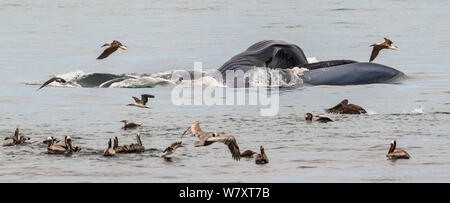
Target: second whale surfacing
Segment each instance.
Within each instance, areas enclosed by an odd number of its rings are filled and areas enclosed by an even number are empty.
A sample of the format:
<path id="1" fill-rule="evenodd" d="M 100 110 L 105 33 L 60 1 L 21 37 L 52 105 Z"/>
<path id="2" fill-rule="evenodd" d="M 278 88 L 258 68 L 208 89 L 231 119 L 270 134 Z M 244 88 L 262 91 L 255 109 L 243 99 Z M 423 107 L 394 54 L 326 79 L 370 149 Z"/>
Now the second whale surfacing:
<path id="1" fill-rule="evenodd" d="M 294 44 L 279 40 L 266 40 L 256 43 L 243 52 L 233 57 L 226 62 L 218 69 L 222 74 L 225 81 L 227 71 L 232 70 L 234 71 L 239 70 L 246 72 L 257 67 L 264 67 L 272 69 L 290 69 L 296 67 L 300 67 L 308 69 L 298 76 L 303 80 L 303 84 L 316 85 L 353 85 L 379 83 L 393 83 L 406 77 L 405 74 L 393 68 L 383 65 L 375 63 L 363 63 L 351 60 L 340 60 L 322 61 L 315 63 L 309 63 L 300 47 Z"/>

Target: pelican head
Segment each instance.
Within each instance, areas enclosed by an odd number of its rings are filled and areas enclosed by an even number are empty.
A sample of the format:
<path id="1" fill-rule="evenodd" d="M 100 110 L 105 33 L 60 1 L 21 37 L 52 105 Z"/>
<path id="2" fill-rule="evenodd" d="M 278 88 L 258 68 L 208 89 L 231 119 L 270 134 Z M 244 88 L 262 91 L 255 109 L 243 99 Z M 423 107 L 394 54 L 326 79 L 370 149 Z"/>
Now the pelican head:
<path id="1" fill-rule="evenodd" d="M 307 121 L 311 121 L 313 117 L 314 116 L 310 113 L 306 113 L 308 114 L 305 114 L 305 118 Z"/>

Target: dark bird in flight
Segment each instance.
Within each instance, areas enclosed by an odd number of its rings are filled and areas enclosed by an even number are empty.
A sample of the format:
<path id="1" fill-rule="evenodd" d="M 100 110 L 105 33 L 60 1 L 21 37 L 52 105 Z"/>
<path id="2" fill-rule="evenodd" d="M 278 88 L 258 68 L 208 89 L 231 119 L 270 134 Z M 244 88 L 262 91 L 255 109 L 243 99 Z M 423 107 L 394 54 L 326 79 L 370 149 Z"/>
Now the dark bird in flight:
<path id="1" fill-rule="evenodd" d="M 348 104 L 348 100 L 346 99 L 345 99 L 335 106 L 329 109 L 327 109 L 325 110 L 329 113 L 346 114 L 356 114 L 367 113 L 366 110 L 359 106 L 354 104 Z"/>
<path id="2" fill-rule="evenodd" d="M 44 87 L 53 82 L 63 83 L 67 83 L 65 82 L 67 81 L 62 78 L 58 77 L 53 77 L 47 81 L 43 84 L 35 91 L 37 91 Z"/>
<path id="3" fill-rule="evenodd" d="M 377 56 L 380 50 L 385 49 L 389 49 L 396 50 L 399 48 L 396 46 L 392 46 L 392 42 L 393 43 L 390 39 L 384 38 L 385 42 L 381 43 L 378 43 L 370 45 L 370 46 L 374 46 L 373 47 L 369 62 L 373 61 Z"/>
<path id="4" fill-rule="evenodd" d="M 238 145 L 234 136 L 224 136 L 217 134 L 219 133 L 210 134 L 206 133 L 201 130 L 198 122 L 188 128 L 183 134 L 183 135 L 187 132 L 189 132 L 192 136 L 196 137 L 200 140 L 193 143 L 195 147 L 206 146 L 210 145 L 216 142 L 221 142 L 228 146 L 234 160 L 239 161 L 240 159 L 240 151 Z"/>
<path id="5" fill-rule="evenodd" d="M 387 155 L 385 156 L 388 157 L 390 159 L 409 159 L 411 157 L 405 150 L 401 150 L 395 151 L 396 145 L 396 140 L 393 140 L 390 145 L 391 145 Z"/>
<path id="6" fill-rule="evenodd" d="M 146 94 L 142 94 L 141 97 L 141 99 L 138 98 L 133 96 L 132 98 L 135 100 L 135 103 L 129 104 L 126 106 L 133 106 L 143 108 L 150 108 L 146 106 L 147 101 L 148 103 L 148 98 L 152 98 L 156 97 L 154 95 Z"/>
<path id="7" fill-rule="evenodd" d="M 102 47 L 106 46 L 110 46 L 106 49 L 105 49 L 101 55 L 96 58 L 99 59 L 103 59 L 107 57 L 114 52 L 119 48 L 124 49 L 122 50 L 127 50 L 128 48 L 124 45 L 122 45 L 119 41 L 115 40 L 111 43 L 107 43 L 102 46 Z"/>
<path id="8" fill-rule="evenodd" d="M 168 147 L 161 153 L 161 157 L 165 157 L 169 155 L 170 155 L 175 152 L 178 147 L 184 147 L 180 144 L 182 144 L 182 142 L 175 142 L 171 144 L 172 145 Z"/>
<path id="9" fill-rule="evenodd" d="M 325 123 L 328 122 L 333 122 L 333 120 L 324 115 L 318 115 L 314 116 L 310 113 L 306 113 L 308 114 L 305 114 L 305 120 L 308 121 L 317 121 Z"/>

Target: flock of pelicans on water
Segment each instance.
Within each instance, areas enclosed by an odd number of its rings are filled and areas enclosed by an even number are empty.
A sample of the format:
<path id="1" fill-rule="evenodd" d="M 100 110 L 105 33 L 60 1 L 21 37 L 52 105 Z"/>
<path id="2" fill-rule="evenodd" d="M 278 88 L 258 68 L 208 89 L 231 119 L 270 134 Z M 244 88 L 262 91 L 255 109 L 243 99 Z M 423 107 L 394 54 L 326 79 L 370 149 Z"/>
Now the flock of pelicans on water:
<path id="1" fill-rule="evenodd" d="M 194 142 L 194 147 L 207 146 L 217 142 L 221 142 L 228 146 L 233 159 L 238 161 L 241 157 L 250 158 L 255 158 L 255 164 L 267 164 L 269 160 L 264 150 L 264 146 L 260 146 L 260 152 L 259 154 L 251 150 L 246 150 L 241 153 L 235 137 L 231 136 L 221 135 L 217 132 L 211 133 L 207 133 L 201 130 L 200 125 L 197 121 L 181 134 L 181 139 L 187 132 L 200 140 Z M 145 147 L 142 144 L 140 134 L 136 133 L 136 143 L 120 146 L 117 136 L 108 140 L 108 145 L 102 154 L 105 156 L 114 156 L 119 153 L 139 153 L 145 151 Z M 51 136 L 42 142 L 47 145 L 47 152 L 50 154 L 61 154 L 68 155 L 82 151 L 80 146 L 73 147 L 71 136 L 65 136 L 63 142 Z M 349 104 L 347 98 L 335 106 L 326 110 L 328 113 L 345 114 L 356 114 L 367 113 L 362 107 L 354 104 Z M 396 140 L 392 140 L 389 150 L 386 156 L 390 159 L 409 159 L 411 156 L 404 150 L 399 150 L 395 151 L 396 145 Z M 102 46 L 110 46 L 96 59 L 104 59 L 114 52 L 119 48 L 125 50 L 129 49 L 124 45 L 115 39 L 112 43 L 107 43 Z M 392 41 L 384 37 L 385 42 L 381 43 L 372 44 L 373 48 L 370 61 L 373 61 L 381 49 L 397 49 L 397 47 L 392 45 Z M 3 146 L 14 146 L 24 144 L 26 140 L 30 140 L 30 137 L 24 136 L 19 136 L 19 129 L 17 128 L 14 135 L 6 137 L 5 140 L 11 139 L 13 141 Z M 148 94 L 142 94 L 140 99 L 133 96 L 135 103 L 131 103 L 127 105 L 143 108 L 150 108 L 146 105 L 149 98 L 155 98 L 155 96 Z M 306 122 L 332 122 L 333 120 L 324 115 L 318 115 L 314 116 L 310 113 L 306 113 L 305 118 Z M 169 155 L 173 154 L 179 146 L 183 148 L 182 141 L 173 143 L 162 152 L 160 156 L 170 160 Z M 67 82 L 63 78 L 57 77 L 53 77 L 40 86 L 37 91 L 53 82 L 63 83 Z M 136 128 L 142 125 L 123 120 L 124 126 L 121 128 L 125 130 Z"/>

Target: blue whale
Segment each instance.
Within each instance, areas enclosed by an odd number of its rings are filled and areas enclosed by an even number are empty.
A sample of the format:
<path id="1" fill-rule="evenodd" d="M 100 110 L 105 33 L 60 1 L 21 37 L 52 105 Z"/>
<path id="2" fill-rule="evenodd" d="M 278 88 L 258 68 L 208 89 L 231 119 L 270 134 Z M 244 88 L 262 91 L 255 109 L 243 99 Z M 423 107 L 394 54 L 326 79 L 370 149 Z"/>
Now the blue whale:
<path id="1" fill-rule="evenodd" d="M 298 46 L 294 44 L 279 40 L 265 40 L 255 43 L 243 52 L 233 57 L 226 62 L 218 69 L 222 74 L 225 80 L 226 72 L 230 70 L 241 70 L 245 72 L 256 67 L 264 67 L 274 69 L 290 69 L 294 67 L 301 67 L 309 70 L 298 76 L 303 80 L 303 84 L 316 85 L 353 85 L 379 83 L 394 83 L 402 79 L 407 78 L 405 74 L 393 68 L 383 65 L 375 63 L 358 62 L 351 60 L 339 60 L 323 61 L 315 63 L 308 63 L 302 49 Z"/>

